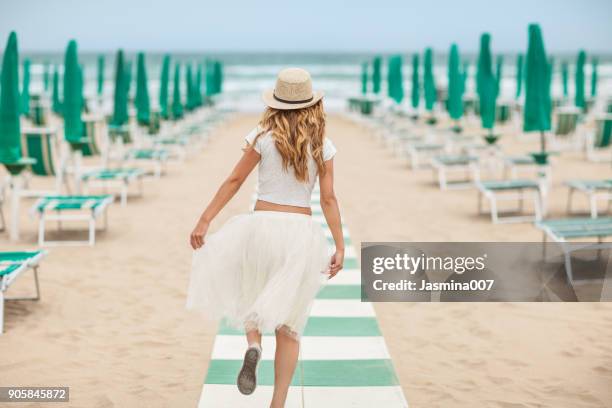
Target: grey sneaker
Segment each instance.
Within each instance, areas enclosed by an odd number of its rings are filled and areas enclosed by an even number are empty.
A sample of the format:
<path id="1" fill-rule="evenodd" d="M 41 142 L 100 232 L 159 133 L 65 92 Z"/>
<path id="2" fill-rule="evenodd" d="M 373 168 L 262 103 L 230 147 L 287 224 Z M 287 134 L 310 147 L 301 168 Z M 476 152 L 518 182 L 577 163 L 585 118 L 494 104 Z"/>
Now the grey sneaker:
<path id="1" fill-rule="evenodd" d="M 258 363 L 261 357 L 261 347 L 257 345 L 252 345 L 246 351 L 242 367 L 237 378 L 237 385 L 240 392 L 245 395 L 249 395 L 253 393 L 257 385 L 256 376 Z"/>

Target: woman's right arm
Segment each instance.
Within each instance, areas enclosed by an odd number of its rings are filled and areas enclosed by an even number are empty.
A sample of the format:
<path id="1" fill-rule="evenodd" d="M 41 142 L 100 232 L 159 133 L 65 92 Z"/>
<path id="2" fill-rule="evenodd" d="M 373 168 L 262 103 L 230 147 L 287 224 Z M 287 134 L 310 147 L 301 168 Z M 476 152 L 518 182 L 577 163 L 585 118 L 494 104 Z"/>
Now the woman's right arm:
<path id="1" fill-rule="evenodd" d="M 211 222 L 216 216 L 236 193 L 240 188 L 244 181 L 255 167 L 259 161 L 261 156 L 255 149 L 246 149 L 243 155 L 228 178 L 224 181 L 211 201 L 201 215 L 195 227 L 190 236 L 190 243 L 193 249 L 198 249 L 204 245 L 204 238 Z"/>
<path id="2" fill-rule="evenodd" d="M 325 173 L 319 177 L 320 191 L 320 204 L 327 223 L 331 231 L 335 244 L 336 250 L 331 260 L 330 271 L 330 278 L 334 277 L 343 267 L 345 248 L 340 213 L 333 186 L 333 158 L 324 162 L 325 166 Z"/>

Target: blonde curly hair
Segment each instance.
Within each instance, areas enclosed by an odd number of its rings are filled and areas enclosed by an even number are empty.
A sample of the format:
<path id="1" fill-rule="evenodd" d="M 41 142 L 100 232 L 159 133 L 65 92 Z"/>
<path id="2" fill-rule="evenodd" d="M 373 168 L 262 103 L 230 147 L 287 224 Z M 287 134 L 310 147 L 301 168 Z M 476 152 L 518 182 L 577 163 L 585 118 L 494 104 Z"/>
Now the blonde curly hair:
<path id="1" fill-rule="evenodd" d="M 284 171 L 291 166 L 298 181 L 309 182 L 308 165 L 309 154 L 313 158 L 321 175 L 325 173 L 325 167 L 323 157 L 323 147 L 326 119 L 322 99 L 315 104 L 306 108 L 291 110 L 283 110 L 267 107 L 259 123 L 260 130 L 249 148 L 252 148 L 259 137 L 270 132 L 277 148 L 282 158 Z"/>

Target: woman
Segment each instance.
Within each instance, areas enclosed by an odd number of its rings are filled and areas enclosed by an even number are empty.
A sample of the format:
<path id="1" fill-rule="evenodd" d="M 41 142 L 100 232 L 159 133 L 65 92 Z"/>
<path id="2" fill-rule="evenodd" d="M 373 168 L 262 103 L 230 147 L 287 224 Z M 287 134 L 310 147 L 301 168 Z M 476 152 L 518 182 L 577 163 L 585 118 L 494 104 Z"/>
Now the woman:
<path id="1" fill-rule="evenodd" d="M 300 338 L 314 298 L 322 284 L 342 269 L 344 258 L 344 245 L 339 210 L 333 187 L 333 158 L 336 152 L 334 145 L 325 136 L 325 117 L 321 92 L 313 93 L 310 76 L 304 69 L 290 68 L 279 72 L 275 88 L 262 94 L 267 108 L 257 128 L 245 137 L 247 144 L 242 157 L 200 217 L 190 237 L 191 245 L 195 248 L 187 307 L 201 310 L 208 316 L 226 319 L 231 326 L 244 328 L 248 345 L 237 381 L 239 392 L 250 395 L 255 389 L 257 365 L 261 357 L 261 337 L 263 332 L 276 332 L 275 381 L 271 407 L 283 407 L 297 362 Z M 233 217 L 219 231 L 205 239 L 208 228 L 213 219 L 234 195 L 258 163 L 257 200 L 253 212 Z M 319 224 L 311 219 L 310 198 L 317 177 L 319 178 L 321 207 L 335 243 L 336 251 L 329 259 L 327 240 Z"/>

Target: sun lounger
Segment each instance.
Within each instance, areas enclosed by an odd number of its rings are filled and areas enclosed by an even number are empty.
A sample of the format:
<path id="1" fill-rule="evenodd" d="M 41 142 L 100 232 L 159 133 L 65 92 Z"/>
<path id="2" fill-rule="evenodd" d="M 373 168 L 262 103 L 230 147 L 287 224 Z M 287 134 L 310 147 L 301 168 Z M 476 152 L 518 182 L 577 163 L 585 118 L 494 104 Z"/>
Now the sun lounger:
<path id="1" fill-rule="evenodd" d="M 407 152 L 409 156 L 411 168 L 416 169 L 421 168 L 423 163 L 429 163 L 432 156 L 444 154 L 445 145 L 441 143 L 435 143 L 424 142 L 420 143 L 410 143 L 407 147 Z"/>
<path id="2" fill-rule="evenodd" d="M 46 255 L 46 251 L 41 251 L 21 252 L 0 252 L 0 334 L 3 334 L 4 324 L 4 304 L 5 300 L 39 300 L 40 296 L 38 276 L 38 265 L 41 259 Z M 27 297 L 6 297 L 5 292 L 14 281 L 19 277 L 21 273 L 31 269 L 33 271 L 35 286 L 35 296 Z"/>
<path id="3" fill-rule="evenodd" d="M 64 196 L 47 196 L 40 199 L 36 202 L 32 208 L 32 212 L 38 214 L 39 218 L 39 233 L 38 242 L 40 246 L 57 244 L 78 245 L 87 244 L 91 246 L 95 245 L 96 222 L 99 217 L 103 215 L 104 229 L 107 227 L 107 207 L 112 203 L 114 199 L 112 195 L 98 195 Z M 87 221 L 89 230 L 88 240 L 76 241 L 45 241 L 45 232 L 46 221 L 54 221 L 58 221 L 58 227 L 61 228 L 61 221 Z"/>
<path id="4" fill-rule="evenodd" d="M 597 218 L 598 214 L 597 204 L 598 200 L 603 200 L 607 201 L 607 211 L 610 212 L 610 208 L 612 204 L 612 179 L 606 180 L 573 180 L 566 183 L 569 189 L 567 204 L 567 211 L 570 215 L 572 212 L 572 199 L 575 192 L 579 192 L 585 194 L 587 197 L 589 202 L 590 214 L 592 218 Z"/>
<path id="5" fill-rule="evenodd" d="M 588 135 L 586 145 L 586 153 L 588 161 L 599 162 L 612 161 L 612 154 L 611 150 L 612 142 L 612 114 L 609 113 L 596 119 L 596 129 L 594 133 Z"/>
<path id="6" fill-rule="evenodd" d="M 581 112 L 579 108 L 573 107 L 566 108 L 560 109 L 556 112 L 556 123 L 553 134 L 554 140 L 554 144 L 557 148 L 561 148 L 565 147 L 570 148 L 579 148 L 578 142 L 576 139 L 576 129 Z"/>
<path id="7" fill-rule="evenodd" d="M 504 178 L 518 179 L 519 175 L 523 176 L 525 173 L 537 176 L 544 175 L 547 180 L 551 183 L 551 168 L 550 164 L 544 165 L 538 164 L 533 157 L 528 155 L 526 156 L 507 156 L 503 158 L 504 172 Z"/>
<path id="8" fill-rule="evenodd" d="M 89 171 L 81 175 L 84 185 L 84 190 L 85 194 L 89 194 L 89 188 L 94 185 L 100 185 L 104 190 L 105 194 L 107 189 L 118 186 L 119 190 L 121 206 L 126 206 L 130 186 L 133 182 L 138 184 L 138 196 L 143 196 L 143 178 L 145 174 L 144 170 L 136 168 L 129 168 L 127 169 L 108 169 Z"/>
<path id="9" fill-rule="evenodd" d="M 478 190 L 478 213 L 483 214 L 482 198 L 484 197 L 489 201 L 491 218 L 493 223 L 534 221 L 538 221 L 542 218 L 543 207 L 542 203 L 543 199 L 543 192 L 539 181 L 532 180 L 505 180 L 501 181 L 478 181 L 475 183 Z M 498 206 L 499 201 L 518 200 L 519 206 L 516 212 L 523 213 L 524 201 L 530 197 L 533 203 L 534 215 L 500 216 Z"/>
<path id="10" fill-rule="evenodd" d="M 474 181 L 478 179 L 478 158 L 474 156 L 462 155 L 444 155 L 433 157 L 431 161 L 432 167 L 434 170 L 434 177 L 436 177 L 441 190 L 445 190 L 451 188 L 465 188 L 473 185 Z M 461 173 L 465 174 L 465 179 L 448 181 L 448 173 Z"/>
<path id="11" fill-rule="evenodd" d="M 153 148 L 134 148 L 127 151 L 124 158 L 126 164 L 137 163 L 151 164 L 153 173 L 157 179 L 164 173 L 167 160 L 169 155 L 167 149 Z"/>
<path id="12" fill-rule="evenodd" d="M 568 246 L 568 240 L 585 239 L 597 239 L 598 244 L 587 244 L 586 249 L 610 249 L 612 243 L 602 243 L 603 239 L 612 236 L 612 217 L 604 218 L 573 218 L 538 221 L 535 226 L 543 231 L 543 242 L 545 243 L 548 237 L 555 242 L 559 243 L 564 253 L 566 274 L 570 283 L 573 283 L 573 277 L 571 261 L 571 253 L 577 250 L 577 248 Z"/>

